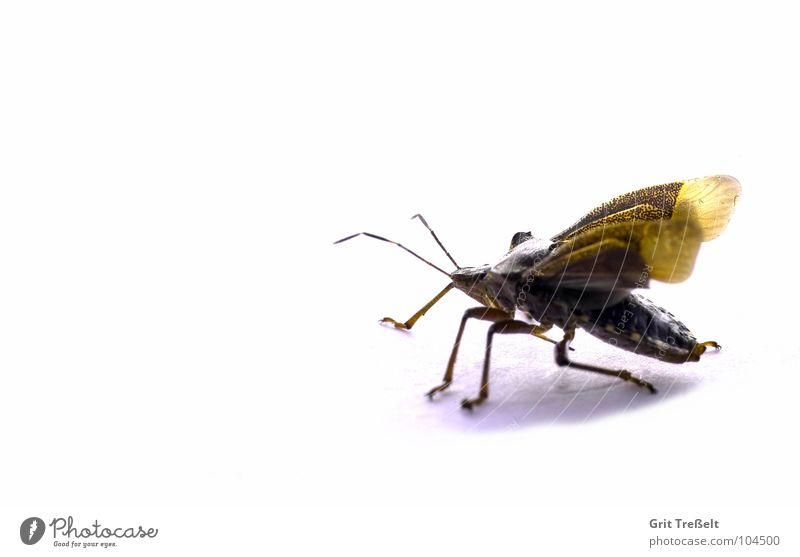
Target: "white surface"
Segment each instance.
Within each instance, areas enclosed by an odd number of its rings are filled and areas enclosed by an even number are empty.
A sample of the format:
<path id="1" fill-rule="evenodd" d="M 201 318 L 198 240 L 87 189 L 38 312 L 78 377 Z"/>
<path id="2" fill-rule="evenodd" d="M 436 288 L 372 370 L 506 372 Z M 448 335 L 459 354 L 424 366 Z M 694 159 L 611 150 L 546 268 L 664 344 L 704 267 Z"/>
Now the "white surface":
<path id="1" fill-rule="evenodd" d="M 0 325 L 2 496 L 13 537 L 22 517 L 86 511 L 87 519 L 113 515 L 112 507 L 141 506 L 120 516 L 161 523 L 165 536 L 151 552 L 270 546 L 286 553 L 346 543 L 354 553 L 410 549 L 410 541 L 438 550 L 535 552 L 598 547 L 641 555 L 648 539 L 647 520 L 665 513 L 718 513 L 732 534 L 784 534 L 789 551 L 788 517 L 797 516 L 796 221 L 798 102 L 796 19 L 780 5 L 743 8 L 724 3 L 674 3 L 660 11 L 637 3 L 610 5 L 447 4 L 426 2 L 389 8 L 371 3 L 211 4 L 151 3 L 124 8 L 98 3 L 4 6 L 0 19 L 1 74 Z M 388 236 L 445 265 L 444 256 L 412 215 L 421 211 L 462 266 L 490 262 L 503 254 L 514 231 L 552 235 L 598 203 L 636 187 L 717 173 L 734 174 L 743 184 L 742 200 L 725 235 L 703 246 L 693 278 L 681 285 L 659 285 L 648 295 L 680 317 L 700 338 L 718 340 L 725 348 L 695 364 L 673 366 L 611 349 L 579 332 L 573 357 L 642 371 L 664 394 L 651 398 L 622 383 L 556 368 L 550 346 L 533 338 L 501 338 L 495 346 L 488 404 L 468 415 L 457 404 L 477 389 L 487 324 L 469 323 L 451 392 L 431 403 L 422 394 L 440 381 L 462 312 L 473 303 L 459 292 L 450 293 L 407 334 L 379 326 L 381 316 L 406 319 L 446 284 L 446 279 L 396 248 L 362 238 L 334 247 L 332 241 L 361 229 Z M 225 535 L 239 525 L 263 533 L 258 543 Z M 426 508 L 451 505 L 471 508 L 448 515 Z M 250 512 L 225 512 L 224 505 L 260 507 Z M 323 512 L 320 506 L 351 506 L 351 511 Z M 303 537 L 304 523 L 320 535 Z"/>

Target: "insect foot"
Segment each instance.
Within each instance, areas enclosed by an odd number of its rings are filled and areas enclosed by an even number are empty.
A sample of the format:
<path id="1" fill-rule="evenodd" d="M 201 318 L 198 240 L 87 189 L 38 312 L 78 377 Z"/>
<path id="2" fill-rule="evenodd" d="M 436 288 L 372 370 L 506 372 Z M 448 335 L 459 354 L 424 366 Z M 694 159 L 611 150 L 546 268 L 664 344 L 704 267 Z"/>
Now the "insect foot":
<path id="1" fill-rule="evenodd" d="M 425 396 L 426 396 L 431 400 L 433 400 L 433 397 L 436 393 L 441 392 L 448 388 L 451 382 L 450 381 L 446 381 L 441 384 L 428 391 Z"/>
<path id="2" fill-rule="evenodd" d="M 709 347 L 714 348 L 718 351 L 720 351 L 722 347 L 717 342 L 713 341 L 704 341 L 696 344 L 692 350 L 689 356 L 688 361 L 699 361 L 701 355 L 704 354 Z"/>
<path id="3" fill-rule="evenodd" d="M 397 321 L 390 317 L 383 317 L 379 322 L 380 324 L 387 325 L 391 325 L 395 328 L 405 330 L 411 329 L 406 323 L 402 323 Z"/>
<path id="4" fill-rule="evenodd" d="M 638 386 L 643 388 L 647 390 L 652 394 L 657 394 L 657 390 L 652 384 L 633 375 L 626 370 L 620 370 L 619 374 L 619 378 L 633 383 Z"/>
<path id="5" fill-rule="evenodd" d="M 470 399 L 466 399 L 462 400 L 461 405 L 462 408 L 472 411 L 473 407 L 481 403 L 484 399 L 480 397 Z"/>

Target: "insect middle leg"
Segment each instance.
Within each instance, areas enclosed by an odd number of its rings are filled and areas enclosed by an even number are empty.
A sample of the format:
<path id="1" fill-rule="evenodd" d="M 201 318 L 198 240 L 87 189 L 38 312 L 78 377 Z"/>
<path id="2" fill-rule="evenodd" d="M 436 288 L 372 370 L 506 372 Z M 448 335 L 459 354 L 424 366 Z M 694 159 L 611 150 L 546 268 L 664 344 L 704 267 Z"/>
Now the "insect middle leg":
<path id="1" fill-rule="evenodd" d="M 556 363 L 561 366 L 569 366 L 573 368 L 594 372 L 615 377 L 632 383 L 638 386 L 647 389 L 652 395 L 657 392 L 655 388 L 652 384 L 633 375 L 628 370 L 615 370 L 592 365 L 575 362 L 569 359 L 568 354 L 569 343 L 574 339 L 575 333 L 575 328 L 570 328 L 565 330 L 563 339 L 556 344 L 555 353 Z"/>
<path id="2" fill-rule="evenodd" d="M 512 319 L 513 315 L 500 310 L 481 307 L 477 307 L 466 311 L 462 319 L 442 383 L 428 392 L 427 397 L 432 398 L 435 393 L 443 391 L 448 388 L 452 381 L 454 368 L 458 351 L 467 320 L 473 318 L 495 322 L 490 328 L 487 335 L 487 343 L 481 385 L 478 397 L 462 401 L 462 406 L 469 409 L 474 405 L 478 404 L 488 397 L 488 378 L 492 339 L 493 335 L 497 333 L 504 334 L 531 334 L 548 342 L 557 343 L 543 334 L 553 325 L 535 325 Z"/>
<path id="3" fill-rule="evenodd" d="M 480 404 L 487 398 L 489 393 L 488 386 L 490 361 L 493 338 L 494 334 L 530 334 L 547 341 L 556 343 L 551 339 L 547 338 L 544 334 L 551 326 L 546 326 L 533 325 L 522 321 L 512 320 L 505 320 L 494 323 L 488 330 L 486 348 L 482 375 L 480 389 L 477 397 L 462 400 L 461 407 L 471 410 L 476 405 Z"/>
<path id="4" fill-rule="evenodd" d="M 496 322 L 508 321 L 512 321 L 513 314 L 508 313 L 501 310 L 481 306 L 467 310 L 464 314 L 462 318 L 444 376 L 441 384 L 435 387 L 425 394 L 432 399 L 434 394 L 441 392 L 448 388 L 452 382 L 453 376 L 453 372 L 460 343 L 463 335 L 466 323 L 471 318 Z"/>

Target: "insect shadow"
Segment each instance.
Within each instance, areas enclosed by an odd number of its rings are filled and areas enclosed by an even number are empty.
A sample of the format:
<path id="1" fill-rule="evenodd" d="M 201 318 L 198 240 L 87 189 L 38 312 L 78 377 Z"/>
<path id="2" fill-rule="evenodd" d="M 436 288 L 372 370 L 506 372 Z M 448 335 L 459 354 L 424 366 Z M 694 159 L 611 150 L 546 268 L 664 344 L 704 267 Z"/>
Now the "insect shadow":
<path id="1" fill-rule="evenodd" d="M 701 378 L 697 372 L 671 371 L 668 363 L 649 368 L 651 377 L 659 377 L 659 390 L 654 396 L 645 391 L 611 378 L 600 377 L 567 368 L 551 367 L 545 355 L 527 347 L 503 347 L 503 362 L 496 362 L 493 369 L 492 391 L 497 394 L 485 402 L 480 413 L 473 415 L 460 411 L 448 401 L 459 398 L 459 392 L 444 392 L 439 397 L 450 407 L 436 419 L 452 428 L 480 431 L 512 430 L 520 427 L 586 423 L 636 412 L 669 399 L 679 397 L 699 386 Z M 630 365 L 630 358 L 612 356 L 598 343 L 589 339 L 578 346 L 577 354 L 607 364 L 623 366 Z M 459 370 L 462 376 L 475 376 L 477 363 L 470 362 L 467 369 Z M 467 379 L 459 385 L 459 391 L 468 391 L 470 383 Z"/>

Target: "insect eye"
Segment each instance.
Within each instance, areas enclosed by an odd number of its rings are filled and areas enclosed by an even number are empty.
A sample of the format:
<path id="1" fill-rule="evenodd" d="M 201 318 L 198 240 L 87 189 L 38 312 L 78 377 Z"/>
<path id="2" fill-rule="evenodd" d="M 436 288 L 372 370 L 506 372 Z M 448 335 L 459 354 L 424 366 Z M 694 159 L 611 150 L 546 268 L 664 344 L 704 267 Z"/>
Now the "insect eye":
<path id="1" fill-rule="evenodd" d="M 518 232 L 513 235 L 511 242 L 511 249 L 524 242 L 532 238 L 532 235 L 530 231 L 526 232 Z"/>

